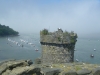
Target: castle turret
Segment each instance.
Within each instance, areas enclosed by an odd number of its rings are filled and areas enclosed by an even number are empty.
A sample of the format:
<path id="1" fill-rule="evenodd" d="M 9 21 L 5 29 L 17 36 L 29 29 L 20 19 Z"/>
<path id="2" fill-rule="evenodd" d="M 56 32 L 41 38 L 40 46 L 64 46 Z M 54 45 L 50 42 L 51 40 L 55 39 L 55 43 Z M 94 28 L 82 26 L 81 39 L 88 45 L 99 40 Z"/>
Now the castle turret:
<path id="1" fill-rule="evenodd" d="M 73 32 L 70 33 L 66 31 L 64 32 L 63 33 L 62 29 L 58 28 L 58 31 L 53 32 L 49 32 L 47 31 L 49 30 L 45 29 L 41 31 L 40 32 L 40 41 L 42 48 L 42 58 L 41 56 L 42 63 L 64 63 L 73 62 L 74 60 L 74 52 L 75 44 L 77 40 L 76 41 L 77 37 L 77 34 Z"/>

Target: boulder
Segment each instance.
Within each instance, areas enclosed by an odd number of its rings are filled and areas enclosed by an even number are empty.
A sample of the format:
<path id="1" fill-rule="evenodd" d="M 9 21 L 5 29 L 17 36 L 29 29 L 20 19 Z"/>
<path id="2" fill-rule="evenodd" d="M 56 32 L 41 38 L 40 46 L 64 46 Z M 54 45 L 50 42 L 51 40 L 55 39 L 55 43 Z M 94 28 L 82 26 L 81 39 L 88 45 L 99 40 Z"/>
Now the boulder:
<path id="1" fill-rule="evenodd" d="M 100 75 L 100 67 L 96 68 L 93 70 L 93 75 Z"/>
<path id="2" fill-rule="evenodd" d="M 1 74 L 4 75 L 10 75 L 11 72 L 12 71 L 7 69 L 6 71 Z"/>
<path id="3" fill-rule="evenodd" d="M 76 75 L 78 74 L 74 71 L 71 70 L 67 72 L 63 72 L 62 75 Z"/>
<path id="4" fill-rule="evenodd" d="M 26 62 L 27 62 L 29 66 L 33 64 L 32 60 L 26 60 Z"/>
<path id="5" fill-rule="evenodd" d="M 34 60 L 34 64 L 41 64 L 41 60 L 42 59 L 38 58 Z"/>
<path id="6" fill-rule="evenodd" d="M 60 69 L 52 68 L 44 68 L 42 69 L 41 70 L 41 74 L 44 75 L 60 75 L 58 74 L 62 71 Z"/>
<path id="7" fill-rule="evenodd" d="M 40 75 L 40 68 L 39 68 L 32 66 L 26 66 L 24 67 L 18 67 L 13 69 L 9 74 L 10 75 L 34 75 L 32 74 L 36 73 L 36 75 Z"/>
<path id="8" fill-rule="evenodd" d="M 91 71 L 87 69 L 80 69 L 82 70 L 78 70 L 77 73 L 79 75 L 87 75 L 91 73 Z"/>
<path id="9" fill-rule="evenodd" d="M 29 60 L 25 61 L 27 60 L 16 60 L 18 61 L 14 60 L 10 60 L 12 61 L 6 61 L 0 65 L 0 75 L 6 71 L 7 70 L 12 70 L 17 67 L 21 67 L 30 65 L 31 64 Z"/>

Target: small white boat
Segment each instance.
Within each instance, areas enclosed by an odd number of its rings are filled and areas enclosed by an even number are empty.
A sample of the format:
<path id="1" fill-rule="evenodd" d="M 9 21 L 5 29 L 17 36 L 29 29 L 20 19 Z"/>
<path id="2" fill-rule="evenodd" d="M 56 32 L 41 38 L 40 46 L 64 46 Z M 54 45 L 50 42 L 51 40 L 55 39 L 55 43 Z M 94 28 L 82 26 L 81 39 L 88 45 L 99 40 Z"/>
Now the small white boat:
<path id="1" fill-rule="evenodd" d="M 96 49 L 93 50 L 96 51 Z"/>
<path id="2" fill-rule="evenodd" d="M 77 62 L 80 62 L 78 61 L 80 60 L 76 59 Z"/>
<path id="3" fill-rule="evenodd" d="M 35 51 L 38 51 L 38 49 L 35 49 Z"/>
<path id="4" fill-rule="evenodd" d="M 89 56 L 93 58 L 95 56 L 92 54 Z"/>

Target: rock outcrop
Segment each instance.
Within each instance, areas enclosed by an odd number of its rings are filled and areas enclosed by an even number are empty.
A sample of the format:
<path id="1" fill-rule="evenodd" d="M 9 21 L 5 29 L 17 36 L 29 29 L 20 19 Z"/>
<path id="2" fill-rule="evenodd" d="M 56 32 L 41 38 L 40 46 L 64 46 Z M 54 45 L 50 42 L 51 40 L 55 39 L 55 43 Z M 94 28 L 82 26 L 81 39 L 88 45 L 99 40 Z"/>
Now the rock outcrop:
<path id="1" fill-rule="evenodd" d="M 78 63 L 73 62 L 75 63 L 71 63 L 55 64 L 36 64 L 36 63 L 34 64 L 33 65 L 31 60 L 8 60 L 10 61 L 5 61 L 0 63 L 0 75 L 100 75 L 100 65 L 94 64 L 80 63 L 76 62 Z"/>
<path id="2" fill-rule="evenodd" d="M 29 66 L 33 63 L 32 62 L 31 60 L 8 60 L 10 61 L 5 61 L 0 64 L 0 75 L 31 75 L 35 73 L 39 73 L 40 72 L 40 68 L 32 66 Z"/>

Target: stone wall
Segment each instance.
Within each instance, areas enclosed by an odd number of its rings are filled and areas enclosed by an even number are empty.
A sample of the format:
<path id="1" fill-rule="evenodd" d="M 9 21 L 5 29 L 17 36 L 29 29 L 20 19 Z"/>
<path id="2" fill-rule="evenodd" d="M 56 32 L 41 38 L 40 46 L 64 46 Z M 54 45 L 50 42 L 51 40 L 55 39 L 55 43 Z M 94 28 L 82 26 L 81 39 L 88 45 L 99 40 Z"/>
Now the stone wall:
<path id="1" fill-rule="evenodd" d="M 64 32 L 60 29 L 57 30 L 59 31 L 52 32 L 48 32 L 45 28 L 44 30 L 40 32 L 40 41 L 42 49 L 42 58 L 41 56 L 42 63 L 67 63 L 65 62 L 69 63 L 67 62 L 73 62 L 74 60 L 74 50 L 75 44 L 77 40 L 76 41 L 77 37 L 77 34 L 73 32 L 69 33 L 70 32 Z"/>
<path id="2" fill-rule="evenodd" d="M 72 44 L 66 44 L 68 45 L 64 44 L 49 44 L 45 43 L 45 44 L 42 43 L 41 47 L 42 45 L 42 60 L 41 58 L 43 64 L 44 63 L 67 63 L 65 62 L 69 63 L 67 62 L 73 62 L 74 58 L 74 45 Z"/>

